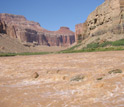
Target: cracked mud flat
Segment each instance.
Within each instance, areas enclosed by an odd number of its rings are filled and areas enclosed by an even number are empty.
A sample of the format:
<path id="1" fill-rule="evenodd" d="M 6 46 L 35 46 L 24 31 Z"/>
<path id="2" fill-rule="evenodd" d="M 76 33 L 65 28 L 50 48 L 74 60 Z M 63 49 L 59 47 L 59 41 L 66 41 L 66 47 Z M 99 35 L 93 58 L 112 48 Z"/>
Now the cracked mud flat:
<path id="1" fill-rule="evenodd" d="M 0 107 L 124 107 L 124 55 L 124 51 L 120 51 L 116 52 L 99 52 L 87 53 L 65 54 L 53 54 L 49 55 L 27 56 L 3 57 L 0 58 Z M 72 77 L 76 76 L 79 75 L 83 75 L 85 78 L 80 81 L 70 81 Z M 107 72 L 115 69 L 122 69 L 123 73 L 110 74 Z M 32 76 L 35 71 L 39 74 L 39 78 L 33 78 Z"/>

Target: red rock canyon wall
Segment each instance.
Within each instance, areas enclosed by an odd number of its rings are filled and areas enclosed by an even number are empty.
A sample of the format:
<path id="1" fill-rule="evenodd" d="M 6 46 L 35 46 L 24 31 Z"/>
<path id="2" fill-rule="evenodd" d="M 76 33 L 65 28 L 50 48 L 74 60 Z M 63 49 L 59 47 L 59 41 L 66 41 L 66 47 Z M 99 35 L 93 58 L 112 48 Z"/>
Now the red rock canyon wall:
<path id="1" fill-rule="evenodd" d="M 19 40 L 23 43 L 31 42 L 32 43 L 34 42 L 38 44 L 39 45 L 57 46 L 68 46 L 74 43 L 75 41 L 74 32 L 70 31 L 69 28 L 65 27 L 61 27 L 58 31 L 49 31 L 41 27 L 40 24 L 32 21 L 28 21 L 24 16 L 8 14 L 0 14 L 0 33 L 5 33 L 11 37 L 13 38 L 17 38 Z"/>

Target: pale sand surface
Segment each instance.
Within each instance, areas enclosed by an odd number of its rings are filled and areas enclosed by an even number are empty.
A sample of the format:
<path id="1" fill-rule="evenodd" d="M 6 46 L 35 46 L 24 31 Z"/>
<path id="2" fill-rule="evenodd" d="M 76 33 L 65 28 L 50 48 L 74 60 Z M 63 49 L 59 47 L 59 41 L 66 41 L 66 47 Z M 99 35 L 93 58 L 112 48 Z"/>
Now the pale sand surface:
<path id="1" fill-rule="evenodd" d="M 31 56 L 26 56 L 4 57 L 0 57 L 0 107 L 124 107 L 124 51 L 116 51 L 111 52 L 95 52 L 89 53 L 59 54 L 55 54 Z M 77 75 L 83 75 L 86 77 L 81 81 L 70 81 L 71 78 Z M 107 72 L 114 69 L 122 69 L 123 73 L 114 74 L 110 74 Z M 35 71 L 40 75 L 38 78 L 34 79 L 32 75 Z M 97 78 L 102 78 L 102 80 L 97 80 Z"/>

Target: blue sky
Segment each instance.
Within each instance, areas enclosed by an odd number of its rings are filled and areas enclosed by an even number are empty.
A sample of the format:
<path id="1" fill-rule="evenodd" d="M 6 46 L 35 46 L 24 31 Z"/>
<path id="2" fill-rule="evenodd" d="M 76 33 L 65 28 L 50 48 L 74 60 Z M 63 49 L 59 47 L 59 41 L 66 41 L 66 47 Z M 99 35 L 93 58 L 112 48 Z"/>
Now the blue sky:
<path id="1" fill-rule="evenodd" d="M 24 15 L 27 19 L 32 21 L 39 22 L 42 27 L 49 30 L 54 31 L 59 29 L 61 25 L 62 26 L 66 26 L 70 28 L 70 29 L 74 31 L 75 30 L 75 26 L 76 24 L 84 22 L 87 18 L 90 13 L 94 10 L 95 10 L 97 6 L 98 6 L 104 2 L 104 0 L 1 0 L 0 3 L 0 13 L 7 13 L 19 15 Z"/>

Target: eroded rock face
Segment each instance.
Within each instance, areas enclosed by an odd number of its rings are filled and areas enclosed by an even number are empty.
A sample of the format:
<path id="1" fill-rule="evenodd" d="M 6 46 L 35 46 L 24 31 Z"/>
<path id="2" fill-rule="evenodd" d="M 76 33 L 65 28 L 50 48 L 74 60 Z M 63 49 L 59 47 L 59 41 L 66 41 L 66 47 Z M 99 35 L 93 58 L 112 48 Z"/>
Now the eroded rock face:
<path id="1" fill-rule="evenodd" d="M 68 46 L 75 42 L 74 32 L 70 31 L 69 28 L 65 27 L 61 27 L 60 30 L 56 31 L 49 31 L 41 27 L 39 23 L 31 21 L 25 20 L 27 19 L 23 16 L 18 15 L 4 14 L 0 14 L 0 33 L 5 33 L 11 37 L 13 38 L 17 38 L 19 40 L 23 43 L 27 43 L 28 42 L 32 43 L 34 42 L 38 44 L 39 45 L 57 46 Z"/>
<path id="2" fill-rule="evenodd" d="M 118 33 L 123 33 L 123 25 L 122 27 L 123 20 L 121 16 L 123 14 L 122 12 L 122 8 L 120 6 L 120 0 L 106 0 L 101 6 L 97 7 L 98 8 L 89 15 L 87 20 L 88 24 L 87 27 L 88 25 L 88 29 L 87 33 L 88 32 L 90 36 L 95 36 L 104 34 L 108 32 L 111 32 L 112 34 L 115 33 L 120 34 Z"/>
<path id="3" fill-rule="evenodd" d="M 4 21 L 0 21 L 0 33 L 6 33 L 6 25 Z"/>
<path id="4" fill-rule="evenodd" d="M 81 38 L 82 40 L 86 38 L 87 24 L 87 22 L 83 23 L 81 23 L 76 25 L 75 28 L 75 39 L 77 43 Z M 80 37 L 81 36 L 83 37 Z"/>
<path id="5" fill-rule="evenodd" d="M 87 23 L 86 26 L 82 26 L 82 30 L 83 29 L 87 28 L 87 30 L 85 34 L 86 37 L 90 36 L 90 37 L 94 36 L 107 35 L 108 32 L 111 36 L 115 35 L 119 36 L 119 35 L 124 33 L 124 0 L 105 0 L 105 2 L 103 4 L 96 8 L 96 10 L 91 13 L 88 17 L 87 19 Z M 79 28 L 81 27 L 77 28 L 75 29 L 77 30 L 81 29 Z M 82 34 L 85 32 L 83 31 L 80 33 Z"/>

